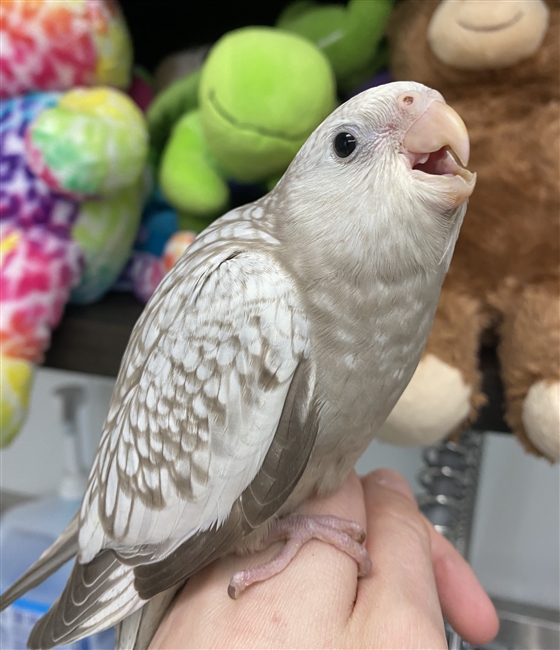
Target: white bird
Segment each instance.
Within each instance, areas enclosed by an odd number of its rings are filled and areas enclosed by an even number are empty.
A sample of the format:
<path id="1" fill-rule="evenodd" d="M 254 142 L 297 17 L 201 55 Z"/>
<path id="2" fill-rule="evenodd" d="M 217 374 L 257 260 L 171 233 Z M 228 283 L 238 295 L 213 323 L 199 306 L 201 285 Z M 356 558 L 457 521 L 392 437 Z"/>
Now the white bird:
<path id="1" fill-rule="evenodd" d="M 295 553 L 294 541 L 318 536 L 356 558 L 361 575 L 370 569 L 360 526 L 334 518 L 306 518 L 291 514 L 308 496 L 336 491 L 385 420 L 413 374 L 424 347 L 475 177 L 467 168 L 469 145 L 465 124 L 437 92 L 419 84 L 400 82 L 365 91 L 339 107 L 309 137 L 274 190 L 255 202 L 227 213 L 203 232 L 161 283 L 136 324 L 125 352 L 81 509 L 62 536 L 21 579 L 2 595 L 2 609 L 76 555 L 75 565 L 61 597 L 32 630 L 30 648 L 50 648 L 119 624 L 119 648 L 146 648 L 176 590 L 193 574 L 223 554 L 257 547 L 280 536 L 289 538 L 279 557 L 262 567 L 233 576 L 230 595 L 279 571 Z"/>

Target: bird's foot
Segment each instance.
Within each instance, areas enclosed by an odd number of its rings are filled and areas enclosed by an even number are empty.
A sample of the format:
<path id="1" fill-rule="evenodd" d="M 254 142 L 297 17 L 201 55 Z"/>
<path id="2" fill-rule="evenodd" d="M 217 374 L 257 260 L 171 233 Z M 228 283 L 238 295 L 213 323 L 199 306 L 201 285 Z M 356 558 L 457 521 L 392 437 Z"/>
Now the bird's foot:
<path id="1" fill-rule="evenodd" d="M 328 543 L 352 557 L 358 563 L 358 577 L 366 576 L 371 569 L 371 561 L 366 549 L 362 544 L 365 539 L 365 532 L 359 524 L 332 516 L 314 516 L 310 515 L 294 514 L 278 520 L 273 524 L 261 545 L 261 549 L 265 548 L 278 541 L 286 542 L 280 553 L 270 561 L 261 566 L 235 573 L 228 587 L 228 594 L 232 599 L 236 599 L 242 591 L 253 583 L 263 581 L 275 575 L 284 569 L 295 556 L 302 546 L 310 540 L 315 539 Z"/>

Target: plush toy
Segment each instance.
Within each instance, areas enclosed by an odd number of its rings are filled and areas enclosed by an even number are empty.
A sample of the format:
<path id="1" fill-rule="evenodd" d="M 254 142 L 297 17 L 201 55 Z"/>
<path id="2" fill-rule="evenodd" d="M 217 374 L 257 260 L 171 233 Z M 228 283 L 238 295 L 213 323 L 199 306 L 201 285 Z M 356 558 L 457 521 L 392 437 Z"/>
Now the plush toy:
<path id="1" fill-rule="evenodd" d="M 4 37 L 0 51 L 0 98 L 8 98 L 24 94 L 32 90 L 50 91 L 63 90 L 79 86 L 108 85 L 123 89 L 127 88 L 130 82 L 130 70 L 132 62 L 132 50 L 130 38 L 124 18 L 113 0 L 74 0 L 70 2 L 51 2 L 47 0 L 2 0 L 0 7 L 0 28 Z"/>
<path id="2" fill-rule="evenodd" d="M 161 156 L 159 180 L 164 196 L 179 212 L 180 229 L 199 231 L 228 207 L 230 196 L 229 180 L 245 183 L 263 183 L 280 176 L 309 134 L 335 106 L 336 101 L 334 77 L 329 62 L 317 47 L 303 37 L 266 27 L 250 27 L 229 32 L 213 46 L 201 69 L 171 85 L 155 99 L 148 113 L 151 136 L 156 147 L 164 142 L 171 126 L 171 132 Z"/>
<path id="3" fill-rule="evenodd" d="M 443 291 L 430 339 L 416 373 L 382 431 L 382 439 L 393 442 L 426 444 L 449 434 L 468 419 L 474 418 L 483 400 L 477 363 L 480 341 L 491 330 L 497 337 L 501 375 L 505 389 L 505 418 L 527 450 L 558 462 L 560 454 L 560 219 L 559 188 L 560 4 L 555 0 L 490 0 L 482 4 L 471 0 L 432 2 L 405 0 L 395 10 L 389 30 L 392 72 L 397 80 L 412 79 L 438 89 L 465 120 L 471 137 L 471 159 L 468 167 L 478 173 L 477 186 L 470 203 Z"/>
<path id="4" fill-rule="evenodd" d="M 201 68 L 210 49 L 210 45 L 204 45 L 200 46 L 195 46 L 166 56 L 159 64 L 154 72 L 154 81 L 153 85 L 156 93 L 160 93 L 171 84 L 190 75 Z"/>
<path id="5" fill-rule="evenodd" d="M 0 364 L 1 377 L 0 443 L 6 444 L 17 434 L 26 414 L 34 364 L 40 363 L 68 299 L 86 303 L 100 297 L 113 283 L 129 256 L 138 226 L 143 197 L 143 176 L 147 153 L 147 129 L 143 115 L 134 102 L 118 89 L 99 84 L 128 87 L 130 81 L 131 43 L 123 20 L 114 3 L 86 0 L 62 3 L 44 1 L 4 2 L 0 6 L 0 24 L 3 40 L 0 61 L 2 100 L 0 104 Z"/>
<path id="6" fill-rule="evenodd" d="M 112 288 L 118 291 L 132 292 L 142 302 L 147 302 L 162 279 L 186 249 L 196 239 L 196 233 L 192 231 L 178 231 L 178 213 L 164 198 L 156 184 L 152 186 L 152 190 L 145 204 L 139 229 L 136 238 L 133 251 L 120 277 Z"/>
<path id="7" fill-rule="evenodd" d="M 277 27 L 307 37 L 321 49 L 330 61 L 336 78 L 339 93 L 345 95 L 372 77 L 386 62 L 386 48 L 381 47 L 386 25 L 395 0 L 349 0 L 346 6 L 342 4 L 319 5 L 311 0 L 299 0 L 286 8 L 278 18 Z"/>

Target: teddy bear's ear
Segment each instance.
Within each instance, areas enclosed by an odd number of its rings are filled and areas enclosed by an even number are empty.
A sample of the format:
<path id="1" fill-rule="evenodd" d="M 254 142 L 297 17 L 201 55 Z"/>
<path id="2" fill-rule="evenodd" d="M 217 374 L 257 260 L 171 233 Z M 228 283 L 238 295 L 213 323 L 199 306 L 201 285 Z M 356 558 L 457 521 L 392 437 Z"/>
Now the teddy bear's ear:
<path id="1" fill-rule="evenodd" d="M 480 11 L 480 3 L 473 0 L 443 0 L 437 7 L 430 21 L 427 35 L 431 51 L 442 62 L 456 69 L 478 71 L 511 67 L 531 56 L 540 48 L 549 25 L 549 10 L 545 0 L 506 0 L 487 2 L 484 11 Z"/>

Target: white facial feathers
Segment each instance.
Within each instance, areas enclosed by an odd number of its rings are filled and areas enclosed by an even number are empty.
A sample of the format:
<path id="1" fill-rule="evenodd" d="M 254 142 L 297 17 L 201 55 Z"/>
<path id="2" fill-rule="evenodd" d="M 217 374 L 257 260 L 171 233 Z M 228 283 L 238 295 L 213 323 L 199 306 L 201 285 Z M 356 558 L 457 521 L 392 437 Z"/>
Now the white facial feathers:
<path id="1" fill-rule="evenodd" d="M 310 240 L 317 241 L 316 262 L 321 258 L 327 263 L 334 256 L 338 262 L 346 263 L 348 273 L 367 264 L 375 274 L 390 278 L 424 269 L 430 273 L 447 260 L 447 251 L 452 250 L 465 209 L 464 204 L 456 207 L 447 187 L 452 181 L 435 169 L 422 174 L 412 171 L 403 142 L 408 130 L 427 110 L 432 102 L 444 102 L 440 94 L 420 84 L 399 82 L 368 90 L 346 102 L 319 126 L 299 152 L 278 187 L 279 194 L 290 207 L 278 224 L 281 239 L 287 238 L 304 256 Z M 346 156 L 337 155 L 336 140 L 340 134 L 349 134 L 355 141 L 351 153 Z M 413 98 L 412 106 L 406 102 Z"/>

